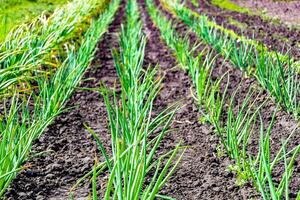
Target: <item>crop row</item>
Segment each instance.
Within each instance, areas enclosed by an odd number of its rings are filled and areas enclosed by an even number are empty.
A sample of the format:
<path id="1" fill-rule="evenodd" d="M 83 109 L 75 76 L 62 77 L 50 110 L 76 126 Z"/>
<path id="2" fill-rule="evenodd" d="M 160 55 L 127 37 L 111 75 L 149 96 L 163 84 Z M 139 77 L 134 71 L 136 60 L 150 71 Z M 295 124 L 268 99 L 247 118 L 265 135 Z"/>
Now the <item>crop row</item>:
<path id="1" fill-rule="evenodd" d="M 24 94 L 17 86 L 10 90 L 12 94 L 7 98 L 3 98 L 3 103 L 1 109 L 0 136 L 0 195 L 3 195 L 6 189 L 18 171 L 26 169 L 26 166 L 22 166 L 28 157 L 33 141 L 39 137 L 47 127 L 58 115 L 64 111 L 65 104 L 70 97 L 75 88 L 80 82 L 92 58 L 97 44 L 102 35 L 106 32 L 108 26 L 111 22 L 120 2 L 119 0 L 112 1 L 110 5 L 99 15 L 98 19 L 92 20 L 90 25 L 81 38 L 77 40 L 79 44 L 68 42 L 68 49 L 65 49 L 63 60 L 59 60 L 58 64 L 53 72 L 49 74 L 45 71 L 38 73 L 43 70 L 38 68 L 43 65 L 52 67 L 50 63 L 45 62 L 45 57 L 51 57 L 50 53 L 57 43 L 61 42 L 72 36 L 72 32 L 76 24 L 84 21 L 83 19 L 99 9 L 99 5 L 102 11 L 104 1 L 74 1 L 62 9 L 56 10 L 53 16 L 48 19 L 42 18 L 30 26 L 21 27 L 12 33 L 1 46 L 1 75 L 3 82 L 7 81 L 7 85 L 2 85 L 2 91 L 7 91 L 7 87 L 12 85 L 17 82 L 23 82 L 31 74 L 39 74 L 34 77 L 34 89 Z M 26 28 L 31 29 L 23 32 Z"/>
<path id="2" fill-rule="evenodd" d="M 211 21 L 209 21 L 205 15 L 199 16 L 192 15 L 193 12 L 182 4 L 174 2 L 163 1 L 167 6 L 170 9 L 185 23 L 203 40 L 226 58 L 235 66 L 242 70 L 248 75 L 253 76 L 260 82 L 261 86 L 269 92 L 271 96 L 275 98 L 277 102 L 281 104 L 288 112 L 292 113 L 295 119 L 298 120 L 300 115 L 300 89 L 299 74 L 297 70 L 297 63 L 288 54 L 283 56 L 276 52 L 269 52 L 264 47 L 260 46 L 251 40 L 240 38 L 218 27 Z"/>
<path id="3" fill-rule="evenodd" d="M 193 81 L 197 95 L 195 95 L 199 105 L 199 110 L 208 122 L 214 125 L 216 134 L 218 135 L 227 155 L 231 158 L 234 163 L 233 169 L 235 170 L 242 182 L 252 182 L 253 184 L 261 194 L 262 198 L 267 200 L 271 199 L 275 200 L 284 198 L 289 200 L 289 184 L 293 175 L 293 169 L 295 160 L 299 154 L 300 146 L 296 146 L 287 152 L 288 145 L 295 132 L 298 127 L 296 127 L 286 140 L 282 142 L 281 148 L 275 153 L 271 151 L 271 143 L 270 134 L 275 122 L 276 110 L 269 125 L 265 125 L 263 121 L 260 113 L 264 103 L 258 105 L 254 104 L 259 96 L 255 97 L 254 92 L 249 91 L 242 104 L 237 106 L 234 104 L 237 93 L 236 91 L 230 98 L 227 93 L 228 81 L 224 91 L 221 91 L 220 84 L 226 76 L 226 75 L 214 81 L 211 78 L 211 72 L 216 57 L 212 56 L 212 52 L 205 49 L 195 57 L 195 49 L 198 45 L 191 46 L 188 37 L 182 38 L 175 30 L 173 22 L 160 13 L 151 0 L 147 0 L 148 9 L 153 21 L 159 29 L 162 37 L 166 43 L 174 52 L 178 61 L 185 70 L 187 70 Z M 228 42 L 222 41 L 222 48 L 219 44 L 219 39 L 226 40 L 212 31 L 207 32 L 203 31 L 199 33 L 198 31 L 208 29 L 207 24 L 204 17 L 200 24 L 201 28 L 196 29 L 195 32 L 208 44 L 215 49 L 221 54 L 232 60 L 232 64 L 237 64 L 233 59 L 244 61 L 245 57 L 239 55 L 244 51 L 235 49 L 231 51 L 236 57 L 223 52 Z M 274 169 L 279 166 L 284 166 L 284 170 L 280 176 L 280 181 L 276 182 L 272 176 Z M 251 143 L 252 137 L 259 137 L 257 152 L 249 150 Z M 192 29 L 199 21 L 192 22 L 192 20 L 184 19 L 184 22 L 188 21 Z M 259 135 L 255 136 L 257 130 Z M 183 14 L 177 14 L 182 17 Z M 273 69 L 278 71 L 278 68 Z"/>
<path id="4" fill-rule="evenodd" d="M 105 162 L 99 164 L 96 159 L 94 169 L 83 178 L 91 177 L 93 199 L 98 199 L 97 182 L 97 178 L 101 173 L 109 172 L 109 176 L 106 187 L 105 193 L 101 194 L 103 199 L 154 199 L 158 197 L 165 198 L 158 193 L 173 173 L 182 157 L 183 153 L 176 157 L 180 149 L 179 145 L 173 150 L 161 155 L 158 154 L 158 148 L 163 138 L 169 131 L 169 127 L 172 121 L 174 114 L 178 109 L 178 105 L 174 105 L 165 109 L 153 117 L 153 103 L 161 87 L 162 77 L 157 76 L 157 68 L 150 66 L 143 70 L 143 63 L 145 51 L 146 39 L 142 31 L 142 24 L 136 0 L 128 0 L 126 10 L 126 21 L 122 26 L 119 43 L 121 51 L 113 50 L 113 56 L 116 69 L 121 87 L 121 92 L 117 93 L 115 89 L 111 91 L 104 86 L 99 89 L 104 99 L 108 116 L 111 138 L 111 146 L 112 152 L 107 152 L 104 148 L 100 138 L 88 126 L 87 128 L 96 140 L 100 150 L 105 158 Z"/>
<path id="5" fill-rule="evenodd" d="M 275 153 L 271 147 L 271 132 L 276 122 L 276 115 L 280 106 L 293 115 L 297 121 L 300 116 L 300 87 L 298 65 L 289 55 L 282 55 L 276 52 L 271 52 L 257 42 L 238 35 L 219 26 L 205 16 L 193 12 L 178 1 L 161 0 L 162 5 L 188 26 L 203 43 L 193 45 L 188 34 L 184 38 L 176 29 L 176 23 L 162 14 L 152 0 L 145 0 L 152 20 L 159 30 L 167 46 L 173 51 L 180 66 L 187 71 L 193 83 L 192 95 L 198 103 L 201 123 L 208 123 L 213 125 L 225 152 L 232 160 L 231 170 L 235 171 L 241 183 L 251 182 L 260 192 L 263 199 L 270 200 L 289 199 L 290 191 L 289 185 L 293 176 L 294 165 L 300 151 L 300 145 L 291 147 L 290 142 L 299 126 L 292 131 Z M 33 143 L 54 120 L 58 115 L 65 111 L 66 103 L 80 82 L 92 59 L 98 42 L 106 31 L 119 7 L 121 0 L 113 0 L 109 2 L 105 0 L 76 0 L 64 7 L 55 11 L 51 17 L 42 16 L 30 25 L 23 25 L 12 31 L 0 46 L 0 98 L 3 102 L 0 109 L 0 196 L 3 195 L 8 186 L 19 171 L 28 167 L 22 166 L 28 157 Z M 102 94 L 106 107 L 111 137 L 111 151 L 106 150 L 99 136 L 86 124 L 86 128 L 95 139 L 105 161 L 101 163 L 96 157 L 93 169 L 76 183 L 71 191 L 86 179 L 90 179 L 93 199 L 99 199 L 99 175 L 109 173 L 105 191 L 100 197 L 106 199 L 170 199 L 159 192 L 172 175 L 184 155 L 185 148 L 178 144 L 173 150 L 160 152 L 159 147 L 165 135 L 169 132 L 175 114 L 180 108 L 178 102 L 159 113 L 154 106 L 154 102 L 162 86 L 163 77 L 157 75 L 158 67 L 144 67 L 144 58 L 147 39 L 143 32 L 137 0 L 128 0 L 126 8 L 126 21 L 122 25 L 119 37 L 119 49 L 113 49 L 112 53 L 121 91 L 115 88 L 111 90 L 103 85 L 97 90 Z M 239 89 L 230 94 L 228 90 L 230 83 L 230 74 L 226 73 L 215 80 L 212 76 L 217 59 L 222 57 L 243 72 L 247 76 L 253 76 L 275 101 L 268 99 L 262 102 L 257 100 L 261 97 L 251 88 L 240 104 L 236 105 Z M 263 108 L 269 101 L 278 104 L 269 123 L 265 124 L 261 113 Z M 273 177 L 275 170 L 283 166 L 280 176 Z M 253 139 L 257 139 L 257 151 L 253 150 Z"/>
<path id="6" fill-rule="evenodd" d="M 85 23 L 90 23 L 90 20 L 95 12 L 100 12 L 108 2 L 106 1 L 89 0 L 87 3 L 77 0 L 62 7 L 58 9 L 49 17 L 43 15 L 30 24 L 26 24 L 19 26 L 14 30 L 12 30 L 0 46 L 0 82 L 0 95 L 8 96 L 11 88 L 13 92 L 16 86 L 23 91 L 31 87 L 32 80 L 33 80 L 37 77 L 47 75 L 54 71 L 61 63 L 64 58 L 67 48 L 71 48 L 68 43 L 75 43 L 67 40 L 74 39 L 79 35 L 82 28 Z"/>

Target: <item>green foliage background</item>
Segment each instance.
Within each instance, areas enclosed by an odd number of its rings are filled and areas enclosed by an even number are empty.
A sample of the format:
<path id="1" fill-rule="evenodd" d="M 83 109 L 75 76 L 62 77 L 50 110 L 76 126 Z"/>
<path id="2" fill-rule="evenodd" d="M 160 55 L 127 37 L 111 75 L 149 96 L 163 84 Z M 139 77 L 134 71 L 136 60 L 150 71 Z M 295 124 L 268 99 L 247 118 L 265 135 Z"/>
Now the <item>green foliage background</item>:
<path id="1" fill-rule="evenodd" d="M 53 11 L 56 7 L 61 5 L 67 2 L 69 0 L 0 0 L 0 41 L 2 41 L 11 29 L 15 27 L 15 26 L 29 21 L 38 16 L 43 12 L 49 12 Z"/>

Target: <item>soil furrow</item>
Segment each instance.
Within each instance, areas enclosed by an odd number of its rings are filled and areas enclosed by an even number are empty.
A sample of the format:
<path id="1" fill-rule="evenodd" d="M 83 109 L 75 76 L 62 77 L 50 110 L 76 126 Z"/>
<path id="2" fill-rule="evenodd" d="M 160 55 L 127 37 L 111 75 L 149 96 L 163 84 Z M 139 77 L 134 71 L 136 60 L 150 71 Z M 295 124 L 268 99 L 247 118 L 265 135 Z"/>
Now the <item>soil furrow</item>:
<path id="1" fill-rule="evenodd" d="M 105 105 L 103 99 L 99 93 L 87 90 L 82 90 L 78 89 L 67 104 L 67 108 L 71 108 L 56 119 L 55 121 L 35 143 L 32 148 L 31 159 L 25 164 L 31 167 L 19 173 L 11 185 L 6 195 L 6 198 L 15 200 L 34 199 L 56 200 L 69 199 L 68 195 L 69 190 L 76 182 L 80 178 L 92 169 L 95 155 L 97 147 L 94 140 L 84 127 L 84 123 L 88 124 L 100 137 L 103 141 L 105 147 L 109 147 L 110 137 L 107 125 L 107 117 Z M 117 75 L 115 69 L 113 60 L 110 49 L 118 47 L 118 38 L 117 34 L 120 30 L 120 26 L 124 12 L 124 8 L 121 8 L 110 27 L 108 31 L 104 36 L 99 44 L 96 54 L 91 66 L 85 74 L 83 78 L 88 79 L 81 84 L 81 87 L 99 87 L 99 83 L 102 82 L 112 88 L 117 79 Z M 86 199 L 89 191 L 87 186 L 79 186 L 74 199 Z M 126 4 L 123 2 L 122 7 Z M 34 156 L 42 153 L 42 155 Z"/>

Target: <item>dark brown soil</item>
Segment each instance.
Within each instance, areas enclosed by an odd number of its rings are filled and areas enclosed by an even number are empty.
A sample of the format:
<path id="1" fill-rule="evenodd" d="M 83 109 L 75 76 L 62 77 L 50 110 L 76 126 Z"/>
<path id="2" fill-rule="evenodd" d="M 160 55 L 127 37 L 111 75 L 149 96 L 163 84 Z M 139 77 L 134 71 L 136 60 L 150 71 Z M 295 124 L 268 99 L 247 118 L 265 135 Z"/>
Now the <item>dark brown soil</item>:
<path id="1" fill-rule="evenodd" d="M 145 59 L 145 66 L 159 64 L 160 73 L 165 74 L 162 90 L 155 102 L 155 110 L 160 110 L 177 101 L 181 101 L 185 106 L 176 115 L 173 125 L 174 131 L 166 136 L 161 147 L 165 149 L 171 149 L 182 140 L 183 145 L 189 146 L 180 165 L 161 193 L 166 194 L 174 198 L 183 200 L 190 199 L 261 199 L 254 188 L 248 184 L 241 187 L 237 186 L 235 174 L 227 169 L 232 162 L 225 156 L 218 156 L 219 141 L 210 125 L 200 123 L 198 119 L 200 117 L 196 103 L 191 96 L 190 90 L 192 83 L 187 73 L 178 66 L 172 53 L 161 40 L 159 32 L 152 22 L 147 13 L 143 0 L 139 0 L 144 24 L 143 30 L 148 37 Z M 87 132 L 82 124 L 88 123 L 104 142 L 106 149 L 109 145 L 110 137 L 107 125 L 107 117 L 102 97 L 97 92 L 78 90 L 69 102 L 68 107 L 76 107 L 60 116 L 55 122 L 34 145 L 32 155 L 43 152 L 43 155 L 31 159 L 26 163 L 31 165 L 30 169 L 20 172 L 11 185 L 6 197 L 10 199 L 68 199 L 68 192 L 78 179 L 91 170 L 95 153 L 97 148 L 93 139 Z M 109 30 L 100 43 L 94 60 L 84 78 L 94 78 L 94 80 L 83 82 L 81 87 L 97 87 L 100 80 L 111 88 L 117 79 L 110 48 L 118 48 L 118 42 L 116 33 L 119 32 L 125 5 L 123 1 L 122 8 Z M 222 58 L 218 58 L 212 77 L 216 79 L 229 70 L 230 77 L 229 88 L 229 97 L 236 89 L 241 84 L 236 103 L 241 102 L 251 86 L 257 86 L 254 79 L 244 77 L 242 73 L 228 64 L 224 67 L 221 66 Z M 276 124 L 272 132 L 272 149 L 278 149 L 281 139 L 286 138 L 292 128 L 296 124 L 289 115 L 281 110 L 277 116 Z M 267 126 L 275 106 L 270 100 L 262 112 L 263 119 Z M 75 199 L 87 199 L 89 191 L 89 185 L 81 185 L 75 194 Z M 292 196 L 294 196 L 300 183 L 299 177 L 295 176 L 292 185 Z M 188 28 L 181 23 L 177 28 L 183 35 Z M 251 145 L 255 152 L 258 135 L 258 131 L 254 137 Z M 292 146 L 296 145 L 300 138 L 300 133 L 293 142 Z M 262 93 L 260 97 L 260 102 L 266 98 L 268 94 Z M 196 38 L 191 34 L 191 38 L 194 43 Z M 224 81 L 222 88 L 226 87 Z M 299 172 L 300 166 L 296 166 Z"/>
<path id="2" fill-rule="evenodd" d="M 266 45 L 269 49 L 274 50 L 285 53 L 290 52 L 296 59 L 300 58 L 300 50 L 299 46 L 300 30 L 294 29 L 287 26 L 283 24 L 273 23 L 271 21 L 263 19 L 263 18 L 257 15 L 251 15 L 243 13 L 222 9 L 212 4 L 210 0 L 198 0 L 200 4 L 199 8 L 195 8 L 188 0 L 188 6 L 199 13 L 206 14 L 210 19 L 214 19 L 218 24 L 222 25 L 227 28 L 235 31 L 236 33 L 241 34 L 254 39 Z M 245 29 L 238 28 L 238 27 L 230 22 L 230 19 L 233 19 L 237 21 L 246 25 Z"/>

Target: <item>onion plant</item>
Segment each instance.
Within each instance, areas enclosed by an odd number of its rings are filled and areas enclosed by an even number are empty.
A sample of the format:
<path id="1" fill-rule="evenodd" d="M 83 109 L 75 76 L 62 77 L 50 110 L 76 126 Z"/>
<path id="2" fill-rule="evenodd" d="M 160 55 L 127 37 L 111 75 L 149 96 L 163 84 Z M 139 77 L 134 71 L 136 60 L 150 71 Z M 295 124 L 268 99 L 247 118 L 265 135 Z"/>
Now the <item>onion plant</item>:
<path id="1" fill-rule="evenodd" d="M 0 196 L 4 194 L 5 190 L 16 175 L 16 173 L 27 167 L 22 165 L 27 158 L 34 140 L 39 137 L 48 125 L 52 123 L 55 117 L 64 111 L 65 104 L 70 97 L 75 88 L 79 83 L 93 56 L 97 42 L 105 32 L 115 13 L 121 0 L 114 0 L 105 12 L 100 15 L 98 19 L 92 22 L 91 26 L 84 35 L 80 46 L 76 51 L 72 48 L 67 52 L 67 56 L 52 77 L 39 77 L 37 80 L 37 89 L 28 96 L 19 95 L 17 90 L 8 103 L 4 102 L 4 107 L 1 113 L 0 132 Z"/>
<path id="2" fill-rule="evenodd" d="M 0 3 L 0 19 L 7 18 L 5 19 L 4 19 L 5 23 L 1 23 L 2 20 L 0 20 L 0 28 L 1 26 L 0 35 L 0 41 L 1 43 L 6 36 L 9 31 L 14 27 L 25 22 L 25 23 L 31 20 L 37 16 L 41 14 L 41 12 L 49 13 L 53 13 L 54 9 L 68 2 L 67 0 L 42 0 L 44 1 L 37 0 L 33 0 L 29 1 L 25 0 L 1 0 Z"/>
<path id="3" fill-rule="evenodd" d="M 143 63 L 146 41 L 142 31 L 142 24 L 139 18 L 139 12 L 136 0 L 129 0 L 126 9 L 126 24 L 122 28 L 120 39 L 120 52 L 113 50 L 113 55 L 117 72 L 121 86 L 121 93 L 119 96 L 115 90 L 109 91 L 104 86 L 100 89 L 106 105 L 111 133 L 112 158 L 109 157 L 110 153 L 105 150 L 100 140 L 92 130 L 88 128 L 92 135 L 95 137 L 101 151 L 105 158 L 105 163 L 95 164 L 92 179 L 92 189 L 93 199 L 98 199 L 97 188 L 97 176 L 107 167 L 110 173 L 105 192 L 102 199 L 153 199 L 164 196 L 159 194 L 160 189 L 163 187 L 174 171 L 182 157 L 183 153 L 176 157 L 180 148 L 179 146 L 168 153 L 158 154 L 159 146 L 165 134 L 167 134 L 173 117 L 178 106 L 174 105 L 161 112 L 153 117 L 153 103 L 161 87 L 162 78 L 157 75 L 157 68 L 143 70 Z"/>
<path id="4" fill-rule="evenodd" d="M 269 57 L 264 53 L 260 53 L 256 55 L 256 76 L 258 80 L 265 89 L 269 91 L 271 95 L 275 97 L 277 101 L 285 107 L 287 111 L 293 114 L 296 119 L 299 119 L 300 115 L 300 79 L 299 75 L 295 71 L 292 66 L 292 61 L 289 59 L 287 63 L 286 62 L 282 62 L 279 58 L 275 59 Z"/>
<path id="5" fill-rule="evenodd" d="M 230 99 L 228 105 L 225 107 L 224 105 L 226 96 L 223 95 L 222 100 L 224 102 L 222 107 L 222 111 L 227 114 L 223 115 L 217 120 L 213 120 L 213 124 L 216 128 L 216 132 L 220 138 L 222 144 L 228 156 L 234 161 L 234 165 L 230 168 L 237 173 L 238 177 L 239 184 L 242 184 L 248 181 L 251 181 L 251 173 L 249 173 L 249 161 L 247 160 L 248 154 L 248 145 L 251 140 L 251 135 L 254 130 L 256 122 L 256 119 L 260 109 L 265 103 L 260 104 L 256 109 L 256 99 L 253 94 L 254 93 L 251 89 L 242 101 L 241 105 L 235 105 L 236 95 L 239 90 L 237 90 Z M 214 97 L 212 92 L 211 98 L 221 99 L 219 94 L 219 89 L 216 89 L 217 97 Z"/>
<path id="6" fill-rule="evenodd" d="M 248 160 L 250 168 L 249 171 L 251 173 L 254 184 L 260 192 L 263 199 L 268 200 L 270 199 L 275 200 L 286 199 L 286 200 L 290 199 L 289 184 L 293 175 L 295 162 L 300 152 L 300 145 L 295 146 L 294 148 L 287 152 L 287 147 L 294 134 L 298 127 L 294 129 L 287 139 L 282 142 L 282 146 L 280 148 L 276 153 L 272 153 L 271 148 L 271 138 L 270 136 L 272 128 L 274 124 L 276 111 L 274 114 L 270 123 L 266 130 L 265 129 L 263 120 L 260 115 L 260 130 L 259 151 L 257 155 L 249 155 Z M 279 180 L 275 181 L 272 175 L 275 168 L 281 165 L 283 172 Z"/>

